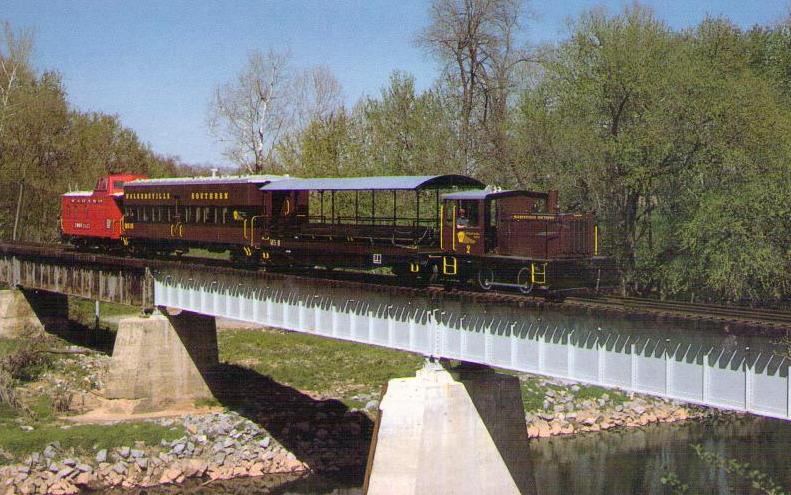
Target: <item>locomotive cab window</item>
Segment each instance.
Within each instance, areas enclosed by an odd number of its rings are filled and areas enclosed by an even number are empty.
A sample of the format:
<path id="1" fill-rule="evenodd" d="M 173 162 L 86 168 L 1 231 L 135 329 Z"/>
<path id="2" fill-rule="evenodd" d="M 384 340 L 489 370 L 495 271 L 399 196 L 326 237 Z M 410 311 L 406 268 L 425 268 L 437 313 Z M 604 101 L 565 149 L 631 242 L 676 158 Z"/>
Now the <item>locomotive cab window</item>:
<path id="1" fill-rule="evenodd" d="M 479 200 L 460 200 L 456 212 L 456 223 L 458 227 L 477 227 L 479 223 Z"/>
<path id="2" fill-rule="evenodd" d="M 497 226 L 497 204 L 495 200 L 490 200 L 486 202 L 488 206 L 487 219 L 487 226 L 491 228 Z"/>
<path id="3" fill-rule="evenodd" d="M 447 202 L 444 209 L 444 219 L 446 223 L 449 223 L 453 221 L 454 211 L 456 207 L 455 202 Z"/>

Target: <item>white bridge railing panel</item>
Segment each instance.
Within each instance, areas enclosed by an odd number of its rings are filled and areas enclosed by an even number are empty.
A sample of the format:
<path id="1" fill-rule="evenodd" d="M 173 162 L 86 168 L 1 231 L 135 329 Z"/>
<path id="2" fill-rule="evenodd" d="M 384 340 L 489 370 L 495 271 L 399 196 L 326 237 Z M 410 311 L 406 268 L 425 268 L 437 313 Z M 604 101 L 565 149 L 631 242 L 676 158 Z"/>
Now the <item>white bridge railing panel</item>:
<path id="1" fill-rule="evenodd" d="M 571 345 L 570 347 L 574 353 L 574 367 L 572 372 L 579 380 L 596 383 L 599 379 L 598 375 L 599 371 L 599 355 L 598 348 L 577 347 L 576 345 Z"/>
<path id="2" fill-rule="evenodd" d="M 327 337 L 399 349 L 441 358 L 456 359 L 631 391 L 791 420 L 791 385 L 788 360 L 766 349 L 740 347 L 732 337 L 710 344 L 685 342 L 684 337 L 654 338 L 599 328 L 566 328 L 568 321 L 548 321 L 545 315 L 510 307 L 464 305 L 457 301 L 434 300 L 375 293 L 360 294 L 345 288 L 305 285 L 279 280 L 238 280 L 222 274 L 189 272 L 181 273 L 155 274 L 154 297 L 155 305 L 169 307 Z"/>
<path id="3" fill-rule="evenodd" d="M 673 370 L 672 391 L 678 398 L 694 402 L 703 402 L 703 396 L 704 377 L 702 364 L 703 360 L 703 355 L 691 362 L 684 359 L 680 360 L 673 358 Z"/>

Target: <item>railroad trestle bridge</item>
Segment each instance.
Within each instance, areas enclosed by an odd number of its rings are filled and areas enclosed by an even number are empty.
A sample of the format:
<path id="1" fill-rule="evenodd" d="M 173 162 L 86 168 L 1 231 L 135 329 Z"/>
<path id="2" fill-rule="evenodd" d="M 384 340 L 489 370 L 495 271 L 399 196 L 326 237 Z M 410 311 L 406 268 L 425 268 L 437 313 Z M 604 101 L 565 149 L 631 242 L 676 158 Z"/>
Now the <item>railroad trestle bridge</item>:
<path id="1" fill-rule="evenodd" d="M 554 310 L 543 310 L 519 296 L 499 301 L 437 290 L 395 287 L 229 268 L 218 262 L 208 265 L 185 261 L 143 260 L 66 251 L 52 247 L 23 247 L 0 244 L 0 283 L 147 308 L 166 307 L 213 317 L 222 317 L 298 332 L 403 350 L 436 358 L 451 359 L 575 381 L 778 418 L 791 419 L 791 384 L 788 359 L 776 353 L 772 346 L 743 346 L 728 335 L 714 335 L 706 339 L 688 339 L 680 330 L 660 339 L 620 325 L 609 325 L 607 319 L 584 318 Z"/>

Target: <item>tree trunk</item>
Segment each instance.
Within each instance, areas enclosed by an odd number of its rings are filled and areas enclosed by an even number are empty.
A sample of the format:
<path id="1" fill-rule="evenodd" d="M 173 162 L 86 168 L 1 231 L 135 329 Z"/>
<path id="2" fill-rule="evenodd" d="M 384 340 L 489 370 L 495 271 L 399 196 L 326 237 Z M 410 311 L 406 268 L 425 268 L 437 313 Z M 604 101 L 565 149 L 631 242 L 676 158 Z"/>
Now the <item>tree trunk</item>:
<path id="1" fill-rule="evenodd" d="M 19 191 L 16 210 L 13 230 L 12 235 L 12 240 L 16 241 L 17 239 L 18 227 L 21 210 L 22 201 L 23 197 L 23 188 L 24 184 L 21 180 L 19 183 Z"/>

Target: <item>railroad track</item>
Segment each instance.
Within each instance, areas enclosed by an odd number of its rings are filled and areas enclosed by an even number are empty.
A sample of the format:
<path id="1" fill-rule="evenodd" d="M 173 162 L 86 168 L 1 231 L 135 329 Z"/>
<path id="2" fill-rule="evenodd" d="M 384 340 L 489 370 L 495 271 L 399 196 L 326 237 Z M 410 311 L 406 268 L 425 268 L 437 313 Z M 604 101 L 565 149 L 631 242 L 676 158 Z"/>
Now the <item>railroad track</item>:
<path id="1" fill-rule="evenodd" d="M 606 295 L 595 297 L 567 297 L 561 301 L 549 300 L 537 295 L 523 295 L 515 292 L 477 291 L 457 287 L 449 289 L 439 285 L 432 285 L 419 288 L 412 286 L 403 286 L 396 276 L 345 271 L 307 270 L 299 275 L 318 278 L 342 284 L 355 284 L 362 288 L 371 288 L 385 286 L 394 291 L 429 292 L 438 297 L 453 297 L 480 302 L 517 305 L 526 307 L 547 308 L 579 307 L 601 311 L 615 311 L 622 314 L 646 315 L 690 321 L 707 321 L 733 323 L 743 326 L 791 330 L 791 311 L 760 309 L 691 303 L 676 301 L 661 301 L 652 299 Z"/>
<path id="2" fill-rule="evenodd" d="M 552 307 L 557 308 L 574 307 L 603 312 L 613 311 L 623 314 L 637 314 L 691 321 L 704 321 L 727 322 L 745 326 L 791 330 L 791 311 L 772 310 L 690 303 L 608 295 L 596 297 L 567 297 L 563 302 L 547 300 L 540 296 L 524 295 L 514 292 L 485 292 L 462 288 L 446 288 L 442 286 L 430 286 L 426 287 L 406 286 L 395 276 L 382 274 L 349 271 L 314 269 L 300 269 L 294 270 L 275 268 L 260 272 L 276 276 L 317 279 L 334 284 L 355 287 L 362 291 L 369 290 L 378 292 L 389 291 L 394 293 L 425 294 L 441 298 L 457 298 L 462 300 L 538 308 Z M 143 269 L 147 266 L 164 268 L 170 265 L 186 267 L 193 266 L 197 268 L 209 266 L 224 271 L 247 270 L 236 267 L 229 261 L 210 258 L 187 257 L 151 259 L 124 257 L 99 253 L 88 253 L 66 246 L 29 243 L 12 243 L 0 242 L 0 252 L 29 249 L 28 254 L 56 258 L 60 256 L 77 259 L 88 257 L 98 262 L 105 261 Z"/>
<path id="3" fill-rule="evenodd" d="M 787 329 L 791 329 L 791 312 L 779 310 L 746 308 L 735 306 L 726 306 L 675 301 L 662 301 L 643 298 L 615 296 L 603 296 L 594 298 L 583 298 L 571 297 L 566 299 L 566 303 L 576 306 L 616 310 L 629 313 L 642 313 L 688 320 L 704 320 L 730 322 L 745 325 Z"/>

